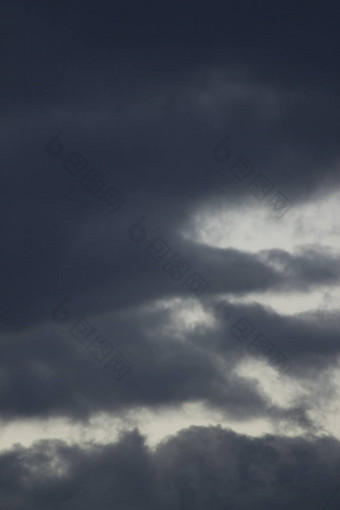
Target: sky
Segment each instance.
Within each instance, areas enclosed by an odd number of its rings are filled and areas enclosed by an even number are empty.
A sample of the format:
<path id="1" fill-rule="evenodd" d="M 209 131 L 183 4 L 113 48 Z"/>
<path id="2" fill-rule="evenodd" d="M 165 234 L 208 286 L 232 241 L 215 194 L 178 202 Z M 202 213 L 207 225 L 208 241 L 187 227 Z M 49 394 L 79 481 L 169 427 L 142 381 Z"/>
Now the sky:
<path id="1" fill-rule="evenodd" d="M 337 509 L 340 503 L 340 310 L 340 230 L 339 67 L 338 2 L 282 2 L 237 0 L 210 3 L 65 0 L 46 2 L 1 1 L 1 184 L 0 363 L 0 508 L 11 510 L 111 510 L 202 510 Z"/>

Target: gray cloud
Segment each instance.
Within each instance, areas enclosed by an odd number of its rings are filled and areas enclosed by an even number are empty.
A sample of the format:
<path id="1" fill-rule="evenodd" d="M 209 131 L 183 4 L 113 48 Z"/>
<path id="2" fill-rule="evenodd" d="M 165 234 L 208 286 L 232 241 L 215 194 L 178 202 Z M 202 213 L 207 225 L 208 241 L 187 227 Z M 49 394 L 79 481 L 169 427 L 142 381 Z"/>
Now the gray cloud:
<path id="1" fill-rule="evenodd" d="M 185 403 L 200 402 L 207 406 L 225 413 L 226 417 L 243 421 L 258 417 L 268 418 L 279 425 L 296 413 L 295 419 L 305 430 L 315 427 L 307 413 L 322 399 L 334 398 L 335 387 L 327 375 L 329 369 L 336 368 L 339 353 L 338 334 L 338 315 L 323 318 L 320 314 L 295 317 L 284 317 L 255 303 L 245 305 L 223 304 L 229 315 L 228 321 L 221 320 L 210 326 L 202 324 L 188 330 L 178 325 L 179 338 L 174 331 L 176 320 L 172 317 L 171 308 L 158 309 L 129 308 L 105 315 L 93 315 L 86 317 L 91 336 L 81 336 L 83 314 L 79 316 L 71 299 L 53 311 L 54 324 L 50 321 L 43 326 L 3 337 L 2 364 L 3 389 L 0 410 L 5 421 L 15 418 L 60 416 L 76 420 L 84 420 L 101 411 L 118 414 L 144 408 L 151 410 L 168 408 Z M 253 380 L 239 376 L 236 371 L 242 361 L 260 359 L 279 372 L 288 366 L 277 358 L 283 355 L 287 361 L 289 370 L 282 382 L 296 381 L 305 388 L 304 398 L 292 402 L 288 408 L 273 404 L 270 399 Z M 124 377 L 117 382 L 114 364 L 106 366 L 108 361 L 120 352 L 131 367 Z M 206 310 L 212 314 L 218 305 L 215 298 L 205 299 Z M 101 334 L 106 342 L 106 349 L 95 348 L 92 343 Z M 243 335 L 241 322 L 245 319 L 250 325 L 250 335 Z M 263 340 L 270 345 L 270 354 L 266 354 L 268 347 L 262 348 Z M 319 393 L 315 393 L 315 383 L 319 380 Z"/>
<path id="2" fill-rule="evenodd" d="M 306 437 L 321 429 L 308 412 L 322 400 L 333 399 L 337 391 L 331 377 L 339 359 L 339 314 L 319 310 L 287 317 L 251 300 L 255 293 L 280 293 L 290 299 L 290 293 L 339 285 L 339 257 L 321 244 L 304 246 L 296 252 L 274 249 L 250 253 L 234 248 L 220 249 L 184 239 L 181 233 L 194 213 L 221 203 L 241 212 L 256 202 L 247 180 L 238 180 L 229 168 L 240 156 L 249 159 L 254 176 L 261 173 L 296 206 L 339 189 L 339 117 L 337 51 L 338 26 L 332 3 L 315 7 L 306 2 L 261 6 L 253 2 L 228 2 L 217 8 L 196 5 L 194 11 L 176 3 L 103 2 L 100 7 L 88 2 L 60 1 L 54 5 L 31 2 L 1 2 L 0 28 L 4 38 L 0 92 L 4 102 L 0 130 L 3 141 L 0 198 L 1 264 L 0 285 L 1 380 L 0 419 L 61 417 L 84 421 L 102 410 L 121 416 L 140 409 L 159 410 L 197 401 L 243 423 L 253 418 L 267 418 L 279 427 L 291 418 Z M 95 445 L 88 450 L 51 441 L 25 450 L 19 446 L 0 455 L 0 500 L 4 508 L 87 508 L 100 504 L 104 508 L 226 508 L 310 508 L 315 502 L 322 504 L 336 485 L 338 442 L 333 438 L 313 439 L 270 437 L 251 439 L 218 429 L 192 428 L 165 442 L 151 453 L 137 431 L 106 447 Z M 254 380 L 238 375 L 242 362 L 256 359 L 255 337 L 268 340 L 271 352 L 284 354 L 293 366 L 282 380 L 299 384 L 306 392 L 285 408 L 275 405 Z M 186 330 L 171 317 L 170 308 L 154 308 L 162 300 L 193 297 L 184 279 L 197 272 L 208 285 L 196 298 L 206 312 L 216 315 L 217 308 L 228 314 L 228 319 Z M 119 382 L 68 330 L 79 319 L 84 319 L 133 365 L 131 371 Z M 126 199 L 115 213 L 70 172 L 70 156 L 75 152 L 81 153 L 92 172 L 97 171 Z M 168 256 L 181 255 L 186 277 L 171 277 L 150 255 L 149 243 L 158 236 L 170 249 Z M 229 158 L 216 162 L 216 147 L 228 135 Z M 250 327 L 250 338 L 235 338 L 239 318 Z M 54 154 L 48 141 L 60 130 L 61 144 Z M 69 299 L 65 317 L 58 306 L 66 295 Z M 235 298 L 247 298 L 247 304 L 235 303 Z M 144 215 L 142 227 L 132 227 Z M 175 326 L 180 330 L 181 341 L 174 332 Z M 276 222 L 279 231 L 285 219 Z"/>
<path id="3" fill-rule="evenodd" d="M 278 509 L 320 508 L 331 498 L 338 485 L 339 460 L 339 442 L 331 438 L 308 440 L 268 436 L 258 439 L 242 436 L 218 427 L 210 428 L 191 427 L 166 440 L 152 452 L 146 446 L 143 437 L 136 431 L 125 434 L 118 442 L 104 446 L 95 446 L 84 448 L 69 446 L 57 441 L 43 441 L 28 449 L 17 447 L 0 455 L 0 466 L 1 504 L 10 510 L 50 508 L 55 509 L 88 509 L 95 505 L 105 509 L 114 507 L 119 510 L 153 508 L 185 509 L 198 508 L 203 510 L 213 507 L 220 510 L 228 505 L 238 510 L 249 508 L 262 509 L 274 506 Z M 329 506 L 335 509 L 339 495 L 335 494 Z"/>

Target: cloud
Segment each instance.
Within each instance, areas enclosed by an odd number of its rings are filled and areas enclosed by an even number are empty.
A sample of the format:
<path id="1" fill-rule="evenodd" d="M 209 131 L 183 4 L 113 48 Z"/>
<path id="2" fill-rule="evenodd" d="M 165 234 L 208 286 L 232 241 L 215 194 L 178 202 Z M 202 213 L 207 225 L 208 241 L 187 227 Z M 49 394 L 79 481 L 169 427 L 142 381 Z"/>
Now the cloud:
<path id="1" fill-rule="evenodd" d="M 273 506 L 282 509 L 289 507 L 294 509 L 320 506 L 332 497 L 338 485 L 339 457 L 339 442 L 329 437 L 307 441 L 301 438 L 290 439 L 272 436 L 250 439 L 219 427 L 191 427 L 167 439 L 152 452 L 147 448 L 143 437 L 137 430 L 123 435 L 118 442 L 103 446 L 89 445 L 85 448 L 67 446 L 59 441 L 43 441 L 26 450 L 19 446 L 0 455 L 0 466 L 1 504 L 10 510 L 50 508 L 87 509 L 99 504 L 103 509 L 115 507 L 119 510 L 153 508 L 198 508 L 204 510 L 212 507 L 222 509 L 229 505 L 237 510 L 251 507 L 257 509 Z M 337 498 L 335 493 L 332 504 L 336 504 Z"/>
<path id="2" fill-rule="evenodd" d="M 331 376 L 338 366 L 339 347 L 337 339 L 339 319 L 337 313 L 322 320 L 322 316 L 308 314 L 298 317 L 285 317 L 257 304 L 218 303 L 214 297 L 201 304 L 201 311 L 189 312 L 193 299 L 180 299 L 129 308 L 103 315 L 92 315 L 85 318 L 75 312 L 72 301 L 63 302 L 58 316 L 41 326 L 3 336 L 1 369 L 3 384 L 1 410 L 3 419 L 34 418 L 46 419 L 54 416 L 82 422 L 103 411 L 116 416 L 142 409 L 160 411 L 196 402 L 223 413 L 229 418 L 241 421 L 263 418 L 279 423 L 294 411 L 298 411 L 306 430 L 314 425 L 309 413 L 320 404 L 327 405 L 335 398 L 336 385 Z M 255 363 L 261 362 L 277 376 L 288 367 L 289 371 L 283 381 L 296 383 L 296 393 L 285 405 L 273 402 L 271 396 L 261 388 L 261 378 L 248 377 L 238 371 L 245 361 Z M 127 364 L 128 373 L 117 371 L 115 362 L 107 362 L 121 355 Z M 230 313 L 227 320 L 213 318 L 218 306 Z M 251 335 L 242 336 L 243 321 L 249 324 Z M 106 346 L 103 350 L 92 343 L 101 337 Z M 277 357 L 283 355 L 283 366 Z M 264 340 L 268 347 L 261 347 Z M 67 314 L 60 313 L 66 307 Z M 205 313 L 198 321 L 199 313 Z M 303 397 L 298 396 L 303 389 Z M 192 322 L 188 321 L 191 312 Z"/>
<path id="3" fill-rule="evenodd" d="M 253 2 L 227 2 L 217 9 L 197 6 L 194 11 L 176 3 L 103 2 L 101 6 L 70 1 L 38 6 L 37 2 L 2 2 L 0 25 L 5 40 L 0 91 L 5 103 L 0 128 L 4 140 L 0 194 L 2 262 L 0 280 L 1 397 L 0 410 L 3 423 L 32 419 L 43 423 L 57 418 L 84 427 L 102 413 L 126 423 L 144 413 L 164 414 L 193 405 L 244 426 L 258 420 L 284 433 L 299 430 L 301 437 L 266 436 L 254 439 L 218 428 L 189 428 L 150 451 L 138 430 L 122 436 L 118 442 L 107 445 L 70 446 L 51 440 L 27 449 L 18 446 L 0 455 L 0 498 L 3 508 L 83 508 L 95 505 L 105 508 L 236 508 L 303 508 L 325 500 L 337 483 L 339 441 L 325 435 L 327 427 L 321 414 L 336 406 L 338 392 L 339 312 L 320 299 L 314 309 L 300 302 L 312 293 L 336 296 L 339 288 L 338 200 L 339 188 L 339 113 L 336 53 L 337 20 L 330 5 L 316 8 L 304 2 L 262 8 Z M 288 213 L 278 218 L 272 197 L 286 197 L 290 205 Z M 277 295 L 290 305 L 289 316 L 275 306 Z M 284 359 L 290 370 L 283 376 Z"/>

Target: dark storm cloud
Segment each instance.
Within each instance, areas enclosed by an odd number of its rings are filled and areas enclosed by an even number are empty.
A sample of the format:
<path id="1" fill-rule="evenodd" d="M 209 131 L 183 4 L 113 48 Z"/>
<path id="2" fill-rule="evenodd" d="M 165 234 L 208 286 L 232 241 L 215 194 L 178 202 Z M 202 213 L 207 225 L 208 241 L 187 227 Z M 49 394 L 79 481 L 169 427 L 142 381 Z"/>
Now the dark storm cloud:
<path id="1" fill-rule="evenodd" d="M 306 441 L 300 438 L 291 439 L 272 436 L 256 439 L 236 434 L 218 427 L 213 428 L 191 427 L 166 440 L 153 451 L 148 448 L 138 431 L 128 432 L 115 443 L 103 446 L 92 446 L 85 448 L 70 446 L 58 441 L 43 441 L 27 449 L 18 446 L 0 455 L 0 503 L 9 510 L 22 510 L 58 509 L 87 510 L 95 506 L 105 510 L 113 507 L 118 510 L 159 508 L 170 509 L 223 509 L 229 506 L 237 510 L 252 508 L 256 510 L 273 508 L 298 510 L 305 507 L 319 510 L 329 501 L 329 509 L 336 508 L 339 496 L 335 491 L 338 486 L 339 458 L 339 442 L 328 437 Z"/>
<path id="2" fill-rule="evenodd" d="M 94 130 L 93 116 L 87 120 L 92 124 L 89 140 L 96 136 L 102 139 L 100 150 L 113 165 L 113 144 L 121 140 L 150 144 L 161 143 L 166 167 L 147 172 L 153 187 L 185 189 L 193 185 L 206 188 L 207 166 L 213 167 L 206 154 L 227 131 L 231 131 L 233 148 L 237 147 L 249 156 L 259 168 L 263 169 L 295 196 L 315 189 L 323 173 L 329 174 L 326 163 L 338 157 L 337 134 L 339 128 L 338 101 L 334 91 L 339 76 L 335 63 L 335 26 L 330 9 L 327 25 L 316 42 L 315 31 L 321 30 L 327 11 L 295 4 L 281 9 L 273 6 L 262 9 L 251 2 L 229 2 L 220 10 L 208 9 L 196 7 L 195 13 L 175 4 L 168 9 L 153 2 L 145 6 L 133 2 L 118 6 L 103 1 L 101 8 L 95 9 L 92 2 L 61 2 L 55 5 L 34 6 L 24 16 L 24 3 L 8 2 L 2 19 L 7 51 L 4 56 L 4 92 L 12 113 L 15 105 L 16 113 L 44 111 L 53 118 L 53 109 L 69 112 L 70 117 L 80 117 L 80 110 L 102 107 L 105 112 L 112 112 L 105 121 L 105 114 Z M 197 94 L 212 93 L 210 117 L 205 117 L 197 107 Z M 221 185 L 223 180 L 218 173 L 215 177 Z M 77 139 L 82 139 L 78 126 Z M 295 179 L 297 171 L 302 179 Z M 230 83 L 234 91 L 230 96 Z"/>
<path id="3" fill-rule="evenodd" d="M 313 430 L 308 413 L 319 396 L 313 394 L 312 383 L 320 378 L 320 391 L 332 397 L 334 390 L 327 378 L 339 355 L 338 317 L 322 311 L 288 318 L 255 304 L 227 305 L 236 317 L 244 317 L 294 363 L 288 377 L 304 385 L 309 395 L 286 410 L 272 404 L 255 383 L 240 376 L 235 372 L 241 362 L 252 358 L 252 352 L 234 338 L 228 326 L 219 322 L 210 328 L 201 326 L 183 334 L 181 343 L 165 326 L 171 325 L 168 312 L 147 313 L 137 308 L 164 298 L 189 296 L 189 292 L 154 263 L 146 251 L 147 243 L 158 235 L 210 285 L 199 298 L 206 309 L 212 309 L 221 293 L 247 298 L 257 291 L 281 291 L 306 290 L 339 282 L 339 259 L 322 247 L 305 247 L 297 253 L 273 249 L 252 254 L 235 249 L 219 249 L 182 239 L 181 228 L 202 207 L 223 202 L 241 212 L 256 201 L 231 173 L 228 164 L 244 156 L 296 205 L 339 187 L 339 117 L 337 52 L 337 21 L 331 2 L 315 7 L 304 1 L 263 8 L 255 2 L 226 2 L 221 10 L 156 3 L 62 2 L 3 2 L 0 28 L 4 37 L 1 92 L 4 105 L 0 129 L 3 139 L 0 198 L 2 254 L 1 293 L 1 411 L 3 419 L 60 416 L 83 420 L 102 410 L 117 413 L 199 401 L 236 419 L 268 417 L 277 422 L 294 411 L 307 431 Z M 43 462 L 45 445 L 31 455 L 21 450 L 3 455 L 3 506 L 7 508 L 83 508 L 95 504 L 125 508 L 211 508 L 228 504 L 234 508 L 299 508 L 327 496 L 335 480 L 337 441 L 323 440 L 312 445 L 301 440 L 262 439 L 252 441 L 221 433 L 220 449 L 209 443 L 207 473 L 202 466 L 192 471 L 177 458 L 178 438 L 151 455 L 138 435 L 129 436 L 120 444 L 90 453 L 58 445 L 50 446 L 71 464 L 66 479 L 30 478 L 24 466 Z M 133 370 L 119 383 L 67 331 L 78 318 L 86 318 L 133 363 Z M 82 153 L 91 169 L 98 169 L 127 199 L 114 216 L 65 169 L 65 161 L 75 151 Z M 65 323 L 52 323 L 53 310 L 66 294 L 71 318 Z M 231 160 L 222 164 L 214 159 L 214 149 L 227 134 Z M 60 156 L 51 157 L 46 142 L 61 129 L 62 150 Z M 131 227 L 144 214 L 145 241 L 138 243 Z M 204 447 L 204 431 L 191 430 L 193 449 Z M 121 487 L 128 487 L 132 477 L 136 496 L 126 496 Z M 108 487 L 112 470 L 117 492 Z M 221 448 L 231 460 L 218 460 Z M 272 457 L 280 465 L 272 475 Z M 189 446 L 184 455 L 196 458 Z M 267 460 L 256 458 L 269 451 Z"/>
<path id="4" fill-rule="evenodd" d="M 4 194 L 5 209 L 3 240 L 3 263 L 6 271 L 0 279 L 4 305 L 1 311 L 2 330 L 15 329 L 49 318 L 51 309 L 65 292 L 76 301 L 83 302 L 81 313 L 89 314 L 154 300 L 165 296 L 186 295 L 187 289 L 167 275 L 162 267 L 177 252 L 189 267 L 186 277 L 197 271 L 207 284 L 207 293 L 233 293 L 240 295 L 256 291 L 306 289 L 325 284 L 336 284 L 339 278 L 338 257 L 320 249 L 307 248 L 295 254 L 277 250 L 250 254 L 233 249 L 224 249 L 209 247 L 183 239 L 179 232 L 185 218 L 180 212 L 191 200 L 183 203 L 182 199 L 158 201 L 156 209 L 149 205 L 144 210 L 132 195 L 125 193 L 126 200 L 114 215 L 81 187 L 79 180 L 74 179 L 62 165 L 56 168 L 47 167 L 44 174 L 32 181 L 32 174 L 20 180 L 25 193 L 18 187 L 15 175 L 8 176 Z M 155 261 L 152 255 L 154 248 L 150 243 L 159 237 L 169 252 L 164 251 L 164 260 Z M 146 211 L 144 220 L 140 221 Z"/>
<path id="5" fill-rule="evenodd" d="M 337 355 L 340 346 L 338 340 L 339 313 L 319 310 L 292 316 L 282 316 L 271 309 L 263 307 L 255 303 L 238 306 L 216 301 L 209 304 L 209 309 L 215 311 L 214 316 L 220 318 L 220 322 L 223 328 L 234 323 L 238 317 L 245 317 L 258 332 L 263 334 L 293 361 L 295 366 L 294 377 L 307 377 L 312 374 L 316 375 L 321 370 L 330 365 L 335 367 L 337 363 Z M 227 320 L 223 320 L 223 313 L 220 313 L 221 307 L 225 309 Z"/>
<path id="6" fill-rule="evenodd" d="M 150 305 L 145 308 L 125 308 L 104 316 L 86 315 L 90 336 L 80 334 L 85 325 L 78 321 L 83 318 L 72 299 L 51 311 L 55 322 L 13 334 L 3 335 L 1 368 L 3 387 L 0 408 L 3 419 L 58 416 L 82 421 L 101 411 L 111 412 L 115 415 L 140 409 L 158 410 L 189 403 L 198 402 L 223 413 L 229 418 L 241 420 L 265 417 L 280 425 L 290 419 L 307 430 L 316 428 L 308 414 L 322 397 L 328 399 L 333 398 L 335 389 L 326 371 L 336 367 L 339 352 L 338 331 L 339 316 L 322 313 L 298 317 L 285 317 L 256 304 L 238 305 L 232 304 L 224 305 L 232 316 L 226 321 L 220 320 L 210 325 L 197 325 L 192 329 L 185 330 L 172 315 L 173 308 L 168 304 L 163 310 Z M 261 360 L 279 372 L 287 367 L 280 361 L 271 362 L 280 352 L 287 358 L 289 371 L 282 380 L 282 387 L 293 380 L 306 390 L 302 399 L 297 396 L 287 407 L 273 404 L 271 399 L 253 379 L 238 375 L 237 370 L 243 361 Z M 113 364 L 106 365 L 119 352 L 131 367 L 121 380 Z M 271 347 L 270 357 L 265 355 L 266 349 L 259 347 L 256 338 L 260 335 Z M 104 351 L 94 348 L 93 342 L 100 334 L 107 344 Z M 217 305 L 215 296 L 204 300 L 207 311 L 213 311 Z M 251 335 L 241 335 L 244 319 L 251 325 Z M 315 382 L 319 380 L 319 391 L 315 392 Z"/>
<path id="7" fill-rule="evenodd" d="M 337 284 L 340 275 L 339 268 L 339 257 L 326 247 L 314 245 L 315 246 L 307 246 L 297 251 L 297 253 L 291 254 L 282 250 L 275 249 L 261 252 L 259 257 L 263 262 L 266 261 L 269 266 L 276 266 L 284 276 L 287 289 L 297 288 L 304 289 L 312 288 L 313 286 Z"/>
<path id="8" fill-rule="evenodd" d="M 150 409 L 193 401 L 205 401 L 242 417 L 265 412 L 268 406 L 262 396 L 242 379 L 217 367 L 218 360 L 207 344 L 207 332 L 203 331 L 192 336 L 188 335 L 187 341 L 183 343 L 164 330 L 171 322 L 168 310 L 162 312 L 130 314 L 124 319 L 118 317 L 114 320 L 92 318 L 88 322 L 110 342 L 116 353 L 121 351 L 134 367 L 121 381 L 117 382 L 113 371 L 96 361 L 87 349 L 93 338 L 84 339 L 82 346 L 69 331 L 78 318 L 71 319 L 57 327 L 47 326 L 41 330 L 32 330 L 29 335 L 9 337 L 7 342 L 3 341 L 4 356 L 3 360 L 4 402 L 1 411 L 4 418 L 19 416 L 41 416 L 58 415 L 78 419 L 84 419 L 93 413 L 103 410 L 118 412 L 144 406 Z M 228 361 L 229 370 L 238 353 L 234 353 Z M 203 343 L 195 346 L 195 341 Z"/>
<path id="9" fill-rule="evenodd" d="M 222 11 L 220 29 L 215 28 L 215 12 L 205 13 L 203 33 L 199 13 L 177 17 L 175 4 L 169 16 L 153 4 L 146 8 L 135 5 L 132 13 L 127 7 L 117 10 L 104 3 L 102 9 L 94 9 L 92 2 L 66 2 L 38 7 L 33 3 L 6 2 L 2 21 L 5 37 L 3 92 L 8 109 L 1 126 L 5 141 L 3 156 L 3 184 L 1 190 L 3 265 L 5 272 L 1 277 L 3 307 L 1 320 L 5 330 L 44 319 L 64 288 L 72 295 L 88 293 L 104 283 L 119 290 L 113 301 L 108 290 L 93 299 L 92 308 L 96 310 L 178 292 L 165 289 L 152 268 L 148 268 L 131 246 L 126 246 L 126 230 L 146 208 L 148 230 L 163 237 L 174 250 L 183 250 L 183 256 L 200 264 L 202 274 L 216 290 L 236 292 L 268 288 L 285 277 L 241 254 L 210 250 L 178 240 L 178 229 L 189 215 L 208 200 L 224 196 L 226 203 L 238 204 L 253 200 L 230 173 L 227 166 L 214 161 L 212 151 L 227 131 L 230 135 L 231 160 L 245 155 L 296 204 L 325 184 L 334 185 L 340 176 L 334 171 L 338 148 L 337 138 L 338 104 L 332 92 L 333 80 L 324 72 L 322 86 L 305 83 L 312 62 L 306 56 L 306 47 L 293 46 L 288 34 L 300 38 L 296 28 L 304 10 L 294 6 L 294 23 L 287 20 L 286 10 L 263 12 L 248 3 L 241 7 L 232 2 Z M 99 168 L 127 197 L 127 219 L 120 212 L 107 229 L 109 241 L 102 234 L 101 213 L 96 202 L 73 181 L 59 160 L 52 160 L 45 152 L 45 143 L 58 129 L 62 129 L 66 156 L 79 149 L 92 167 Z M 281 70 L 282 80 L 278 83 L 268 78 L 268 55 L 278 44 L 278 35 L 287 30 L 287 47 L 279 53 L 286 63 Z M 332 23 L 315 49 L 314 37 L 308 32 L 309 51 L 314 50 L 314 58 L 331 48 Z M 141 148 L 159 155 L 155 162 L 145 165 L 137 163 Z M 264 17 L 270 24 L 267 36 L 255 25 Z M 90 235 L 77 248 L 75 240 L 83 229 Z M 315 279 L 301 267 L 297 280 Z M 308 18 L 319 27 L 315 11 L 308 7 Z M 95 238 L 102 244 L 100 255 L 92 245 Z M 323 59 L 324 65 L 331 62 L 332 53 L 328 52 Z M 294 56 L 294 67 L 287 67 L 288 55 Z M 208 95 L 208 105 L 203 107 L 201 95 Z M 243 262 L 253 270 L 238 271 Z M 325 278 L 337 272 L 325 270 Z M 275 76 L 280 65 L 275 61 Z M 231 259 L 238 260 L 236 269 Z"/>

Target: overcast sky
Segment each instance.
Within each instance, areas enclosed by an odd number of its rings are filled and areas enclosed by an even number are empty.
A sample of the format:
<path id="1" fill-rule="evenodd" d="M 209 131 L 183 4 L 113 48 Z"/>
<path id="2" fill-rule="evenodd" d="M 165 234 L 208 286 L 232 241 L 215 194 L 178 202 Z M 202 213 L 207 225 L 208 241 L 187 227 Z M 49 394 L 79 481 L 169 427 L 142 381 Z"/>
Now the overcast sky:
<path id="1" fill-rule="evenodd" d="M 1 350 L 0 371 L 0 507 L 9 510 L 151 510 L 206 510 L 337 509 L 340 504 L 340 340 L 340 289 L 339 8 L 337 2 L 267 2 L 239 0 L 210 3 L 64 0 L 45 2 L 12 0 L 1 2 L 1 201 L 2 261 L 0 323 Z"/>

